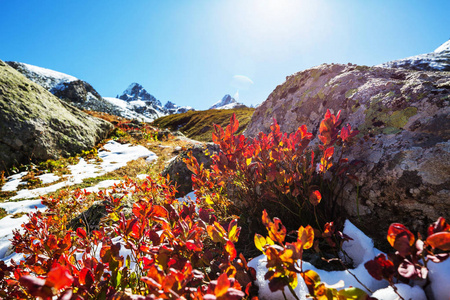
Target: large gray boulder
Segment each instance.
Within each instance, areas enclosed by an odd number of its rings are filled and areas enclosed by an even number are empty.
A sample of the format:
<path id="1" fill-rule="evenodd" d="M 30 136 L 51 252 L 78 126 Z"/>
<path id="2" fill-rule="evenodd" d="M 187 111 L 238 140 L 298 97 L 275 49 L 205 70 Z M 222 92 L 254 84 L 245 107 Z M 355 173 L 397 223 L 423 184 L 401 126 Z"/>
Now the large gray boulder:
<path id="1" fill-rule="evenodd" d="M 219 152 L 220 148 L 219 146 L 212 143 L 208 143 L 204 144 L 195 144 L 188 148 L 184 150 L 166 166 L 162 173 L 162 176 L 166 176 L 169 175 L 172 183 L 177 185 L 178 195 L 176 196 L 184 196 L 192 191 L 192 178 L 191 180 L 192 173 L 187 167 L 183 160 L 188 157 L 188 153 L 191 152 L 194 158 L 196 158 L 199 164 L 203 164 L 205 168 L 210 168 L 212 161 L 211 156 L 215 153 Z"/>
<path id="2" fill-rule="evenodd" d="M 0 170 L 4 170 L 16 165 L 33 161 L 56 159 L 62 156 L 68 156 L 86 150 L 91 149 L 100 141 L 106 137 L 113 127 L 111 123 L 89 116 L 78 109 L 60 100 L 41 86 L 29 80 L 17 71 L 0 60 Z"/>
<path id="3" fill-rule="evenodd" d="M 276 88 L 255 112 L 245 134 L 251 137 L 261 131 L 268 132 L 273 117 L 277 120 L 283 132 L 294 132 L 301 124 L 306 124 L 310 132 L 317 134 L 319 123 L 328 109 L 335 113 L 341 110 L 341 119 L 360 130 L 359 138 L 361 142 L 354 145 L 347 156 L 351 160 L 355 159 L 365 162 L 357 172 L 360 182 L 359 194 L 361 223 L 357 217 L 358 213 L 356 208 L 357 194 L 356 184 L 349 183 L 345 187 L 343 204 L 352 221 L 357 222 L 370 235 L 381 240 L 385 240 L 388 227 L 393 221 L 403 223 L 413 230 L 424 231 L 425 227 L 440 216 L 450 218 L 450 73 L 439 71 L 429 72 L 400 69 L 334 64 L 324 64 L 287 77 L 286 82 Z"/>

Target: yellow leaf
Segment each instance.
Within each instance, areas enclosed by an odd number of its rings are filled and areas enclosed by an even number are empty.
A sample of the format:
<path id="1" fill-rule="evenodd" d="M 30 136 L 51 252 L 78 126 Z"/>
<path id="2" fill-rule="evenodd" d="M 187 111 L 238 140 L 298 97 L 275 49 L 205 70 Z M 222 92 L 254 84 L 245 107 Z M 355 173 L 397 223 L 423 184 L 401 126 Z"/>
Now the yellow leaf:
<path id="1" fill-rule="evenodd" d="M 255 245 L 260 251 L 264 252 L 264 250 L 263 248 L 266 244 L 266 239 L 262 236 L 259 234 L 255 234 L 254 239 Z"/>
<path id="2" fill-rule="evenodd" d="M 215 203 L 211 200 L 211 199 L 210 195 L 206 195 L 205 200 L 206 203 L 211 205 Z"/>
<path id="3" fill-rule="evenodd" d="M 114 221 L 118 221 L 119 219 L 118 215 L 116 214 L 118 213 L 112 213 L 108 216 Z"/>
<path id="4" fill-rule="evenodd" d="M 251 163 L 252 159 L 251 158 L 247 158 L 246 161 L 247 166 Z"/>
<path id="5" fill-rule="evenodd" d="M 266 237 L 266 243 L 269 245 L 274 245 L 275 243 L 270 237 Z"/>

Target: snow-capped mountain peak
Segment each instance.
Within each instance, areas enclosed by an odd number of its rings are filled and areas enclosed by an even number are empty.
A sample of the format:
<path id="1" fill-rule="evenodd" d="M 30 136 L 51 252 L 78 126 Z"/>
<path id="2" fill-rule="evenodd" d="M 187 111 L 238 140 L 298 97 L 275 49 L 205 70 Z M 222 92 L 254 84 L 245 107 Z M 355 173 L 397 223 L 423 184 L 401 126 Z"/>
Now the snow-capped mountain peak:
<path id="1" fill-rule="evenodd" d="M 448 41 L 444 43 L 435 50 L 434 49 L 434 53 L 438 53 L 446 51 L 450 51 L 450 40 L 448 40 Z"/>
<path id="2" fill-rule="evenodd" d="M 158 100 L 144 89 L 143 86 L 137 83 L 133 83 L 128 86 L 128 87 L 119 98 L 120 99 L 127 101 L 138 101 L 138 100 L 146 102 L 150 102 L 154 104 L 154 105 L 161 106 L 161 102 Z"/>
<path id="3" fill-rule="evenodd" d="M 245 107 L 245 105 L 241 103 L 238 103 L 233 97 L 228 94 L 226 94 L 222 99 L 212 105 L 209 109 L 233 109 L 238 108 Z"/>
<path id="4" fill-rule="evenodd" d="M 209 109 L 224 109 L 224 107 L 230 108 L 236 104 L 238 104 L 236 100 L 228 94 L 226 94 L 222 99 L 212 105 Z"/>

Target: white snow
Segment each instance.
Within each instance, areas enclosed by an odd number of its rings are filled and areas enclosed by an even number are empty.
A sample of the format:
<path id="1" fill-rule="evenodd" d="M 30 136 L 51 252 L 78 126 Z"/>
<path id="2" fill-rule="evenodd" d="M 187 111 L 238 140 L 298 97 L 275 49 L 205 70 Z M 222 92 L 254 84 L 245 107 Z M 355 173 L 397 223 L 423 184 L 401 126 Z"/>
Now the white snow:
<path id="1" fill-rule="evenodd" d="M 450 51 L 450 40 L 447 41 L 440 46 L 433 52 L 437 53 L 445 51 Z"/>
<path id="2" fill-rule="evenodd" d="M 81 158 L 78 164 L 67 167 L 71 172 L 71 174 L 62 176 L 67 180 L 49 186 L 28 190 L 24 189 L 17 192 L 15 196 L 11 197 L 11 200 L 36 198 L 43 195 L 56 191 L 61 188 L 82 183 L 84 178 L 97 177 L 125 166 L 129 161 L 137 159 L 144 156 L 148 162 L 150 162 L 157 159 L 157 156 L 146 148 L 142 146 L 132 146 L 128 144 L 121 144 L 114 141 L 110 141 L 103 146 L 103 149 L 98 152 L 98 156 L 103 160 L 100 164 L 88 163 L 85 159 Z M 13 186 L 17 187 L 21 182 L 19 181 L 21 177 L 14 175 L 14 185 L 12 182 L 9 188 L 10 192 Z M 50 173 L 45 175 L 44 179 L 52 178 Z"/>
<path id="3" fill-rule="evenodd" d="M 227 94 L 223 98 L 212 105 L 209 109 L 232 109 L 238 106 L 242 104 L 238 103 L 237 102 L 234 98 Z"/>
<path id="4" fill-rule="evenodd" d="M 45 88 L 45 89 L 50 90 L 56 88 L 62 87 L 64 83 L 75 81 L 79 79 L 73 76 L 52 70 L 32 65 L 24 63 L 17 63 L 26 70 L 25 75 L 27 77 L 31 80 L 39 84 Z"/>
<path id="5" fill-rule="evenodd" d="M 150 118 L 142 114 L 133 111 L 133 106 L 128 102 L 124 100 L 116 98 L 110 97 L 104 97 L 102 98 L 116 106 L 121 112 L 121 116 L 130 119 L 136 119 L 145 122 L 151 122 L 155 119 L 154 118 Z"/>
<path id="6" fill-rule="evenodd" d="M 35 211 L 37 206 L 37 209 L 43 209 L 46 207 L 42 204 L 40 199 L 36 199 L 34 200 L 28 200 L 13 202 L 6 202 L 0 203 L 0 207 L 4 209 L 5 209 L 8 214 L 14 214 L 19 212 L 23 212 L 27 213 L 33 211 Z"/>
<path id="7" fill-rule="evenodd" d="M 430 293 L 433 294 L 435 300 L 446 299 L 450 299 L 450 258 L 449 258 L 443 262 L 437 263 L 428 262 L 427 266 L 430 274 L 428 274 L 431 284 L 429 288 Z"/>
<path id="8" fill-rule="evenodd" d="M 423 289 L 418 286 L 412 287 L 406 284 L 400 283 L 394 285 L 398 288 L 397 292 L 405 299 L 418 300 L 428 300 Z M 382 289 L 378 290 L 372 294 L 372 298 L 373 297 L 379 300 L 398 300 L 399 298 L 398 294 L 395 293 L 393 288 L 389 286 L 389 287 Z M 444 299 L 446 298 L 441 298 Z"/>
<path id="9" fill-rule="evenodd" d="M 7 180 L 7 182 L 3 185 L 2 190 L 2 191 L 6 192 L 7 191 L 16 191 L 21 182 L 21 178 L 27 174 L 28 172 L 25 171 L 8 177 Z"/>
<path id="10" fill-rule="evenodd" d="M 59 72 L 49 69 L 36 66 L 24 63 L 20 63 L 25 67 L 31 72 L 42 76 L 55 78 L 61 81 L 69 82 L 78 80 L 79 79 L 75 77 L 64 73 Z"/>
<path id="11" fill-rule="evenodd" d="M 40 179 L 42 183 L 42 184 L 46 184 L 51 183 L 60 179 L 61 178 L 51 173 L 47 173 L 49 174 L 45 174 L 37 176 L 36 177 Z"/>

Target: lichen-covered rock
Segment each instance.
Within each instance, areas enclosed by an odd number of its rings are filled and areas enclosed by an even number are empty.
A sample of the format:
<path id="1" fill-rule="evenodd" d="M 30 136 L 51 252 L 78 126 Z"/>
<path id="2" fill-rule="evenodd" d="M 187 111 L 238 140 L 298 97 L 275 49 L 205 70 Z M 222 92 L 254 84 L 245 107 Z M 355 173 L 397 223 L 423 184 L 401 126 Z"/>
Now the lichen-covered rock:
<path id="1" fill-rule="evenodd" d="M 389 225 L 393 222 L 402 222 L 411 229 L 424 231 L 425 226 L 442 216 L 449 218 L 450 208 L 450 73 L 441 71 L 429 72 L 387 68 L 334 64 L 325 64 L 287 77 L 286 83 L 277 87 L 263 104 L 257 108 L 245 133 L 248 136 L 255 136 L 259 131 L 268 132 L 273 118 L 277 120 L 283 132 L 294 132 L 301 124 L 306 124 L 310 132 L 317 134 L 319 123 L 328 109 L 335 113 L 341 110 L 341 119 L 360 130 L 360 143 L 355 144 L 347 155 L 351 159 L 361 160 L 365 163 L 357 172 L 360 181 L 359 198 L 359 213 L 363 221 L 361 225 L 370 236 L 384 240 Z M 358 222 L 356 206 L 357 190 L 355 185 L 346 184 L 343 202 L 346 209 L 353 221 Z"/>
<path id="2" fill-rule="evenodd" d="M 100 141 L 106 137 L 113 127 L 111 123 L 89 116 L 78 109 L 60 100 L 39 85 L 31 81 L 2 61 L 0 61 L 0 170 L 4 170 L 16 165 L 33 161 L 56 159 L 61 156 L 68 156 L 86 150 L 91 149 Z"/>
<path id="3" fill-rule="evenodd" d="M 162 175 L 165 176 L 169 175 L 172 182 L 177 184 L 178 196 L 183 196 L 187 194 L 192 191 L 192 181 L 191 177 L 192 173 L 186 166 L 186 165 L 183 161 L 183 159 L 188 157 L 188 153 L 192 151 L 192 154 L 197 160 L 199 164 L 204 164 L 204 168 L 209 168 L 212 163 L 211 155 L 214 153 L 219 151 L 219 146 L 212 143 L 208 143 L 206 144 L 196 144 L 189 148 L 183 151 L 175 158 L 171 161 L 167 167 L 163 170 Z"/>

